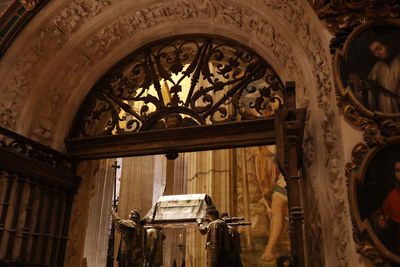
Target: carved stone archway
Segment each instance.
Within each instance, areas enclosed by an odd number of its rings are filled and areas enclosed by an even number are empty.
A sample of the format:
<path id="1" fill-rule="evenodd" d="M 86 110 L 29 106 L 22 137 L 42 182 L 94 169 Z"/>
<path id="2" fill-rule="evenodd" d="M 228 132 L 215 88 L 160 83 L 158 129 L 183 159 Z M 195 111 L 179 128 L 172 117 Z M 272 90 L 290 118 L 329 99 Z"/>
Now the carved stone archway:
<path id="1" fill-rule="evenodd" d="M 323 31 L 320 23 L 307 1 L 265 1 L 245 2 L 233 0 L 209 1 L 172 0 L 160 2 L 136 1 L 65 1 L 49 2 L 22 31 L 10 46 L 0 62 L 0 68 L 9 70 L 0 74 L 1 89 L 0 94 L 0 124 L 59 150 L 65 150 L 63 142 L 68 133 L 74 116 L 88 91 L 107 69 L 130 52 L 149 42 L 166 37 L 181 34 L 203 33 L 224 36 L 250 47 L 271 64 L 282 80 L 295 80 L 298 88 L 297 101 L 299 106 L 308 107 L 305 141 L 305 166 L 307 178 L 307 208 L 313 216 L 308 218 L 310 242 L 309 256 L 311 260 L 325 266 L 350 265 L 356 262 L 346 197 L 346 189 L 343 171 L 342 148 L 339 123 L 335 103 L 328 47 L 329 36 Z M 331 170 L 328 174 L 326 168 Z"/>

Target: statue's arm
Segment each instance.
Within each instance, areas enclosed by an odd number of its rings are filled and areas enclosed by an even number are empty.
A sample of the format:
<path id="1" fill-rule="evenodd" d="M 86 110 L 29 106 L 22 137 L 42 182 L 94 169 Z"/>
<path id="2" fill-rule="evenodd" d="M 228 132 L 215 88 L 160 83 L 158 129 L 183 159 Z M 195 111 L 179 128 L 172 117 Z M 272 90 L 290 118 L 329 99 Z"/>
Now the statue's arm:
<path id="1" fill-rule="evenodd" d="M 112 209 L 111 212 L 112 217 L 112 221 L 118 231 L 122 230 L 120 228 L 121 224 L 121 220 L 120 218 L 114 209 Z"/>
<path id="2" fill-rule="evenodd" d="M 198 219 L 196 220 L 199 228 L 200 233 L 203 235 L 207 234 L 208 230 L 208 226 L 207 226 L 203 224 L 203 220 L 202 219 Z"/>

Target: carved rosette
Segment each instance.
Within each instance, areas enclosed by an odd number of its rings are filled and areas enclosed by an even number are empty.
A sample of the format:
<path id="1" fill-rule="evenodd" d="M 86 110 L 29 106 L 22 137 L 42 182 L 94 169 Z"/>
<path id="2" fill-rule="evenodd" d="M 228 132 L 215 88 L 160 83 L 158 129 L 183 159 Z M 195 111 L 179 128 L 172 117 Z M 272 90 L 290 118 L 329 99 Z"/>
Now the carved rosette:
<path id="1" fill-rule="evenodd" d="M 366 57 L 374 57 L 368 50 L 368 37 L 373 36 L 379 38 L 385 38 L 390 40 L 389 33 L 378 33 L 385 30 L 390 33 L 391 29 L 395 35 L 400 31 L 400 20 L 385 20 L 385 21 L 365 23 L 355 28 L 348 36 L 344 44 L 342 49 L 340 49 L 341 45 L 338 43 L 336 48 L 331 44 L 331 49 L 336 49 L 334 63 L 334 67 L 337 99 L 338 105 L 342 110 L 346 119 L 352 124 L 360 128 L 363 132 L 365 142 L 370 146 L 381 145 L 385 143 L 385 139 L 391 137 L 396 136 L 400 134 L 400 112 L 384 112 L 378 107 L 369 107 L 366 98 L 365 94 L 371 94 L 373 88 L 377 88 L 387 95 L 391 93 L 387 90 L 378 84 L 378 82 L 371 79 L 369 73 L 373 65 L 373 58 L 367 62 L 372 66 L 368 69 L 361 65 L 366 64 L 360 56 L 363 54 L 354 50 L 361 50 L 365 52 Z M 350 75 L 357 74 L 360 78 L 360 85 L 355 85 L 351 82 Z M 359 65 L 356 60 L 359 60 Z"/>
<path id="2" fill-rule="evenodd" d="M 347 163 L 345 173 L 348 180 L 349 200 L 353 224 L 354 240 L 358 246 L 357 252 L 369 259 L 375 266 L 392 266 L 391 263 L 400 263 L 400 257 L 391 251 L 379 235 L 374 227 L 373 216 L 375 213 L 376 206 L 380 207 L 387 194 L 383 193 L 379 191 L 383 180 L 393 182 L 393 177 L 385 178 L 385 173 L 392 171 L 385 165 L 390 165 L 398 161 L 398 155 L 400 151 L 400 136 L 385 139 L 387 142 L 383 145 L 370 147 L 365 143 L 360 143 L 355 146 L 352 151 L 352 161 Z M 375 203 L 369 202 L 365 204 L 365 199 L 372 199 Z M 386 170 L 382 169 L 386 166 Z"/>

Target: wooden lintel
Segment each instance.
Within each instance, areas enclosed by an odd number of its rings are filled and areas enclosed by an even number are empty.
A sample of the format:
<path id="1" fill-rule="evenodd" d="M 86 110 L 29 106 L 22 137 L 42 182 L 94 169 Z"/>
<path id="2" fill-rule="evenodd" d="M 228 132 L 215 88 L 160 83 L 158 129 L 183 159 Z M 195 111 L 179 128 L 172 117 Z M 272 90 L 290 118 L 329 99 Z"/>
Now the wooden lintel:
<path id="1" fill-rule="evenodd" d="M 69 155 L 82 159 L 88 159 L 107 158 L 129 156 L 140 156 L 147 155 L 199 151 L 250 146 L 267 145 L 275 143 L 275 134 L 274 117 L 269 118 L 223 124 L 201 126 L 169 129 L 149 131 L 119 135 L 70 139 L 66 139 L 66 146 Z"/>
<path id="2" fill-rule="evenodd" d="M 54 184 L 75 190 L 80 181 L 80 177 L 72 173 L 65 170 L 57 169 L 39 161 L 19 154 L 0 150 L 0 170 L 4 170 L 8 172 L 31 178 L 33 180 L 41 182 L 45 184 Z"/>

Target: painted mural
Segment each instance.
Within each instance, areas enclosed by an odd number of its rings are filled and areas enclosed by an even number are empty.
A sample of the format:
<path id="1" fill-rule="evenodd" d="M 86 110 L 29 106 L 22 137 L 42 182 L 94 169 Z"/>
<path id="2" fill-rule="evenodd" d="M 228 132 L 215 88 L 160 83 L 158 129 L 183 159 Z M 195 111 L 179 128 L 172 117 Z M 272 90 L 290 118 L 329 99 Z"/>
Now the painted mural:
<path id="1" fill-rule="evenodd" d="M 246 221 L 250 220 L 252 224 L 251 227 L 240 227 L 242 251 L 241 255 L 242 261 L 244 266 L 276 266 L 276 260 L 280 255 L 290 255 L 290 241 L 288 231 L 288 213 L 286 183 L 276 164 L 276 150 L 275 146 L 259 146 L 261 147 L 242 148 L 236 150 L 237 174 L 237 180 L 236 184 L 237 192 L 236 214 L 244 215 Z"/>

